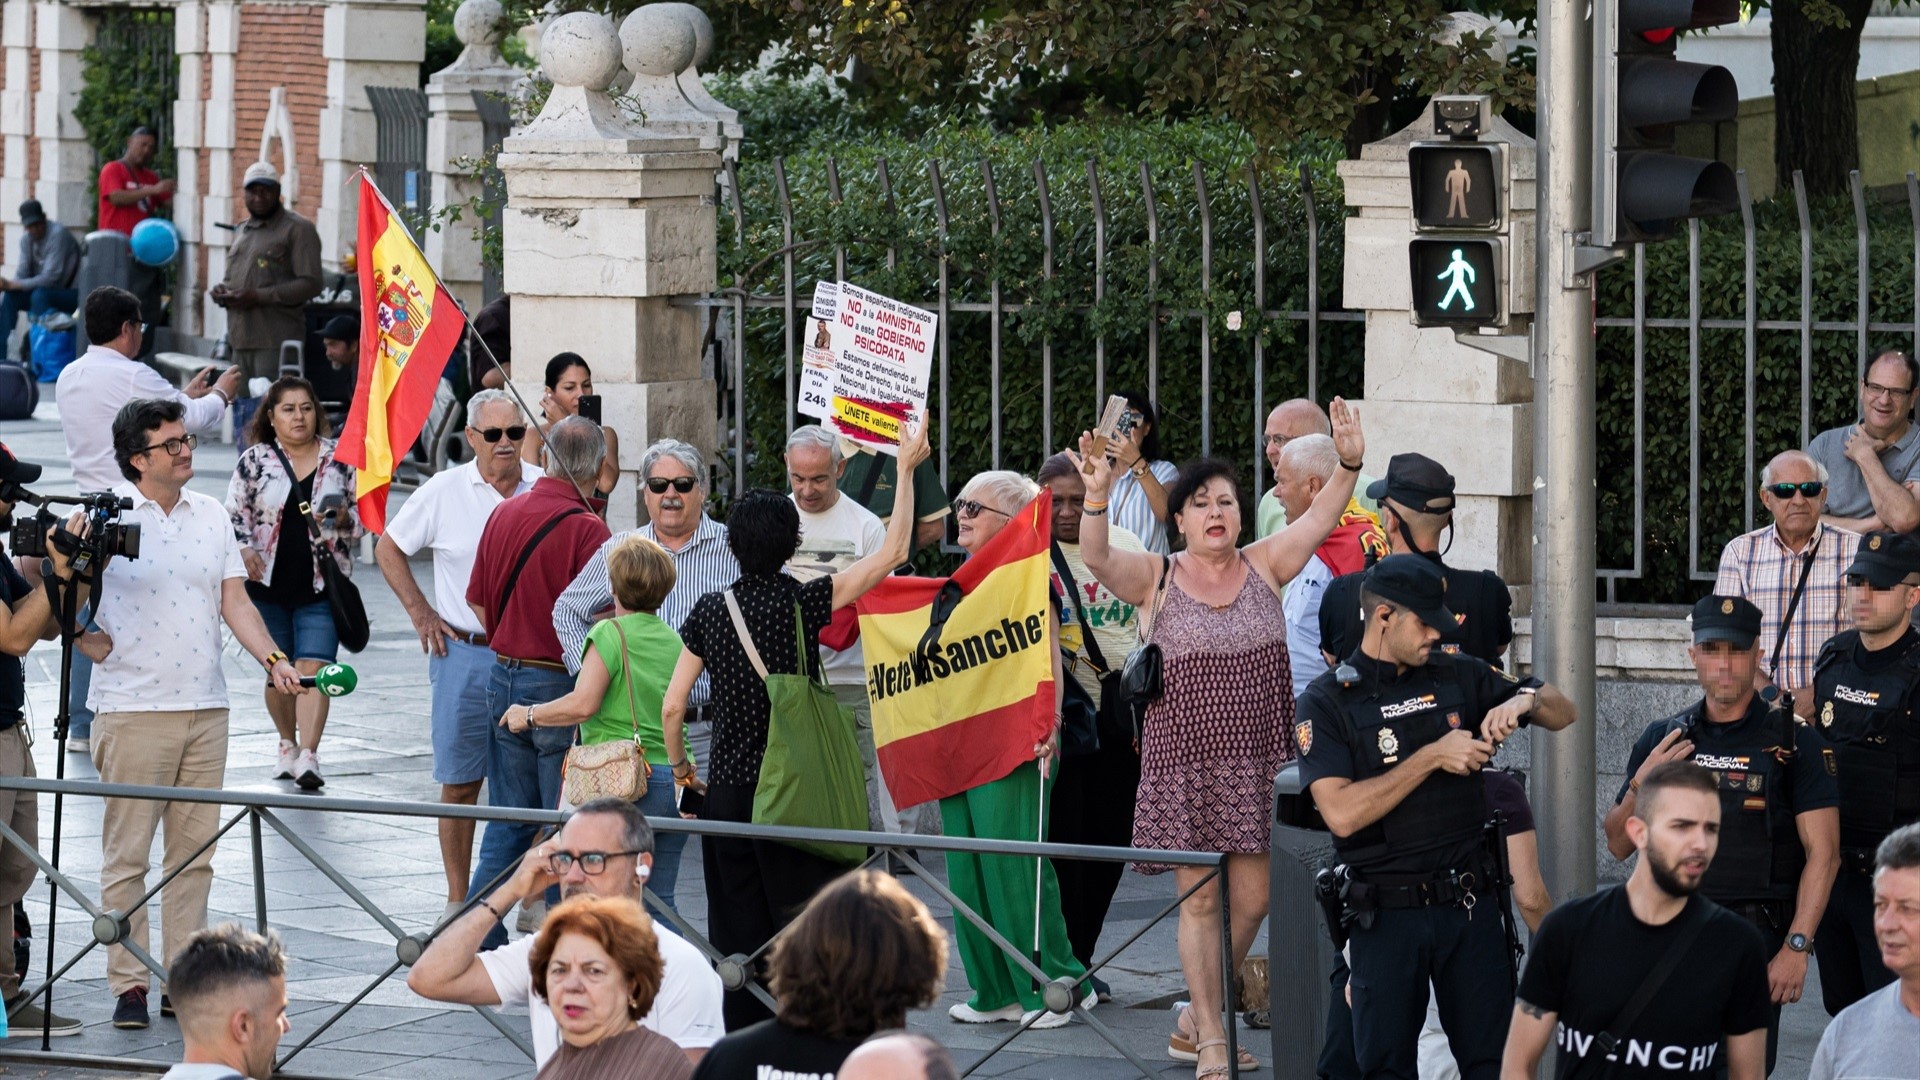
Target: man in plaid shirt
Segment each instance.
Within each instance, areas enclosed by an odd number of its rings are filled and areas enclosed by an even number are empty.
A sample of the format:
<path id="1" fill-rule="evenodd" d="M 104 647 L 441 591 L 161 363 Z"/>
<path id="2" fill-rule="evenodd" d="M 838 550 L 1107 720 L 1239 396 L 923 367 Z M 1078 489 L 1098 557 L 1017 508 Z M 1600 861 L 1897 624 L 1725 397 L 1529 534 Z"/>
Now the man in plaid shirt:
<path id="1" fill-rule="evenodd" d="M 1764 653 L 1755 684 L 1765 699 L 1782 692 L 1792 694 L 1795 712 L 1806 719 L 1812 715 L 1812 666 L 1825 640 L 1851 626 L 1843 578 L 1860 542 L 1860 535 L 1822 522 L 1828 476 L 1826 468 L 1803 451 L 1789 449 L 1773 458 L 1761 473 L 1761 500 L 1774 519 L 1771 525 L 1733 538 L 1722 551 L 1714 593 L 1743 597 L 1762 609 L 1763 619 L 1760 641 Z M 1806 583 L 1783 642 L 1779 634 L 1804 568 Z"/>

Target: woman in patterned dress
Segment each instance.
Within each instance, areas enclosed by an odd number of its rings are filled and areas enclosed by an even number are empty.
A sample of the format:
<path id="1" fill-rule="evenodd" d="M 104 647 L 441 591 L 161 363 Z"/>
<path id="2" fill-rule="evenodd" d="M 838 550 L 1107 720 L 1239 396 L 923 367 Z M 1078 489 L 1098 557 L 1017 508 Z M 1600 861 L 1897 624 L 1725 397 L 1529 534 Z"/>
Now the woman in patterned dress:
<path id="1" fill-rule="evenodd" d="M 1114 466 L 1103 456 L 1092 454 L 1081 527 L 1081 552 L 1089 571 L 1120 600 L 1138 606 L 1145 638 L 1159 644 L 1164 654 L 1164 695 L 1147 709 L 1141 741 L 1142 770 L 1133 841 L 1139 847 L 1228 853 L 1234 963 L 1237 970 L 1267 913 L 1270 785 L 1281 765 L 1298 755 L 1293 740 L 1293 697 L 1279 594 L 1334 528 L 1358 477 L 1365 444 L 1357 412 L 1337 397 L 1329 409 L 1341 465 L 1302 517 L 1266 539 L 1238 547 L 1245 520 L 1232 466 L 1204 459 L 1184 467 L 1168 491 L 1169 522 L 1184 538 L 1184 550 L 1169 559 L 1149 552 L 1124 552 L 1109 546 L 1106 514 Z M 1170 1056 L 1197 1062 L 1197 1077 L 1226 1076 L 1221 969 L 1218 880 L 1192 893 L 1181 909 L 1178 945 L 1192 1003 L 1170 1041 Z M 1201 868 L 1175 867 L 1176 887 L 1184 893 L 1209 872 Z M 1087 460 L 1093 439 L 1083 434 L 1076 465 Z M 1165 866 L 1138 866 L 1141 873 L 1161 873 Z M 1242 1051 L 1241 1069 L 1250 1067 L 1251 1056 Z"/>

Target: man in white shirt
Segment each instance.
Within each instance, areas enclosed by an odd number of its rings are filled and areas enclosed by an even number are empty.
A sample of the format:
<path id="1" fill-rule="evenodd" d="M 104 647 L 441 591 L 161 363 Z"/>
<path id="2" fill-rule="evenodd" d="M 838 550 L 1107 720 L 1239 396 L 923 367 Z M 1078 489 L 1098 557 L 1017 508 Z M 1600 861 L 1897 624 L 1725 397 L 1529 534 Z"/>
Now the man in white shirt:
<path id="1" fill-rule="evenodd" d="M 884 544 L 885 525 L 878 517 L 837 487 L 846 465 L 839 438 L 818 425 L 796 427 L 786 443 L 785 459 L 791 499 L 800 513 L 801 531 L 799 548 L 787 564 L 787 574 L 802 582 L 840 572 Z M 910 832 L 909 821 L 897 812 L 878 768 L 862 650 L 856 638 L 845 650 L 821 647 L 822 670 L 838 702 L 853 711 L 856 733 L 865 764 L 870 828 L 877 831 Z M 825 637 L 853 630 L 853 613 L 850 607 L 832 623 Z"/>
<path id="2" fill-rule="evenodd" d="M 547 1002 L 533 993 L 529 958 L 536 935 L 525 935 L 502 948 L 479 952 L 484 937 L 518 901 L 539 896 L 557 882 L 563 899 L 582 894 L 644 901 L 644 886 L 653 865 L 653 832 L 643 814 L 630 801 L 601 798 L 576 809 L 556 836 L 540 843 L 527 853 L 514 877 L 442 931 L 409 971 L 408 988 L 430 1000 L 460 1004 L 529 1009 L 536 1070 L 545 1064 L 559 1043 L 559 1030 Z M 656 921 L 654 927 L 664 968 L 652 1009 L 638 1023 L 674 1041 L 694 1064 L 724 1035 L 721 979 L 698 949 Z"/>
<path id="3" fill-rule="evenodd" d="M 1287 586 L 1282 598 L 1292 683 L 1296 696 L 1328 666 L 1321 649 L 1320 610 L 1328 584 L 1338 576 L 1364 567 L 1363 536 L 1376 530 L 1371 519 L 1359 522 L 1364 513 L 1352 501 L 1347 514 Z M 1329 435 L 1311 434 L 1289 440 L 1278 457 L 1275 491 L 1288 520 L 1299 520 L 1340 465 L 1338 453 Z"/>
<path id="4" fill-rule="evenodd" d="M 493 727 L 499 716 L 489 711 L 486 691 L 495 660 L 482 624 L 466 598 L 480 539 L 491 512 L 507 499 L 529 490 L 544 471 L 521 460 L 519 447 L 527 432 L 517 404 L 502 390 L 484 390 L 469 399 L 466 435 L 475 459 L 434 475 L 408 498 L 375 547 L 375 556 L 386 580 L 407 611 L 429 661 L 433 777 L 441 786 L 442 804 L 474 805 L 487 774 Z M 448 914 L 467 898 L 475 823 L 466 819 L 440 819 L 439 835 L 447 892 Z M 433 552 L 433 598 L 430 603 L 415 580 L 407 559 L 423 549 Z"/>
<path id="5" fill-rule="evenodd" d="M 107 491 L 122 481 L 111 441 L 101 438 L 126 403 L 137 398 L 179 402 L 186 431 L 199 435 L 215 431 L 242 381 L 242 372 L 232 367 L 210 383 L 211 367 L 199 372 L 183 391 L 172 386 L 152 368 L 132 358 L 139 354 L 145 329 L 139 300 L 130 292 L 105 285 L 92 291 L 85 300 L 83 316 L 90 347 L 82 356 L 63 369 L 56 384 L 56 398 L 75 483 L 80 493 Z M 94 713 L 86 704 L 94 661 L 104 652 L 97 633 L 82 637 L 72 668 L 68 752 L 87 753 Z"/>
<path id="6" fill-rule="evenodd" d="M 223 620 L 243 649 L 261 664 L 275 690 L 300 694 L 299 673 L 274 643 L 244 588 L 247 575 L 230 519 L 220 501 L 185 488 L 193 473 L 194 436 L 185 429 L 178 401 L 135 400 L 124 407 L 112 425 L 113 453 L 126 480 L 112 490 L 132 503 L 121 519 L 142 529 L 139 559 L 113 559 L 105 568 L 95 615 L 110 652 L 100 661 L 88 702 L 96 713 L 92 755 L 103 783 L 218 789 L 223 786 L 228 744 L 228 699 L 221 661 Z M 129 914 L 126 941 L 163 962 L 205 925 L 219 805 L 106 798 L 102 828 L 102 907 Z M 114 944 L 108 951 L 108 987 L 118 1000 L 113 1023 L 120 1028 L 147 1028 L 148 967 L 125 945 Z M 186 866 L 162 891 L 162 950 L 148 953 L 148 913 L 141 907 L 154 833 L 164 818 L 164 866 Z"/>
<path id="7" fill-rule="evenodd" d="M 182 1062 L 169 1070 L 161 1080 L 242 1080 L 271 1076 L 279 1042 L 290 1030 L 284 954 L 277 936 L 270 931 L 264 937 L 230 923 L 196 933 L 170 964 L 171 986 L 183 1042 Z"/>

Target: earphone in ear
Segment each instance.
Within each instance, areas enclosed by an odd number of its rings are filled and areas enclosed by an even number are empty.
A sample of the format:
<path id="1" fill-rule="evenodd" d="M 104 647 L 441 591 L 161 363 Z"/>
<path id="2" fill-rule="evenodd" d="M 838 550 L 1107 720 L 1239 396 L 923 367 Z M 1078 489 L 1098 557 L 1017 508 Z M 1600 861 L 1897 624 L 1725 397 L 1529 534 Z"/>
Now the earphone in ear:
<path id="1" fill-rule="evenodd" d="M 637 882 L 644 883 L 649 879 L 651 870 L 650 865 L 645 862 L 636 860 L 635 869 L 635 877 Z"/>

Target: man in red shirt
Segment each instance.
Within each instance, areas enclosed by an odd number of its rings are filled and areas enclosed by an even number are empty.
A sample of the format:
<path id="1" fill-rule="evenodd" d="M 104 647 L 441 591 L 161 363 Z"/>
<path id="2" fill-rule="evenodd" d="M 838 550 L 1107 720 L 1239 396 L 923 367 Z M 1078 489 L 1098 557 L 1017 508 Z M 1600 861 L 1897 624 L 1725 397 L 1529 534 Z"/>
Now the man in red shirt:
<path id="1" fill-rule="evenodd" d="M 157 151 L 157 135 L 149 128 L 143 126 L 135 129 L 129 137 L 122 158 L 107 163 L 101 170 L 98 180 L 98 228 L 122 233 L 130 236 L 135 226 L 152 215 L 157 207 L 171 200 L 175 187 L 174 179 L 161 179 L 149 166 Z"/>
<path id="2" fill-rule="evenodd" d="M 496 659 L 487 687 L 488 712 L 495 718 L 567 695 L 574 688 L 552 620 L 558 599 L 611 533 L 583 492 L 591 492 L 606 450 L 605 436 L 598 425 L 582 417 L 567 417 L 547 430 L 547 473 L 526 492 L 502 503 L 490 516 L 481 535 L 466 598 L 485 628 Z M 557 809 L 563 763 L 576 729 L 526 724 L 517 732 L 495 724 L 486 779 L 492 806 L 537 809 Z M 468 898 L 485 895 L 496 877 L 513 868 L 534 842 L 535 826 L 495 821 L 487 824 Z M 505 926 L 495 925 L 483 947 L 492 948 L 506 944 Z"/>

